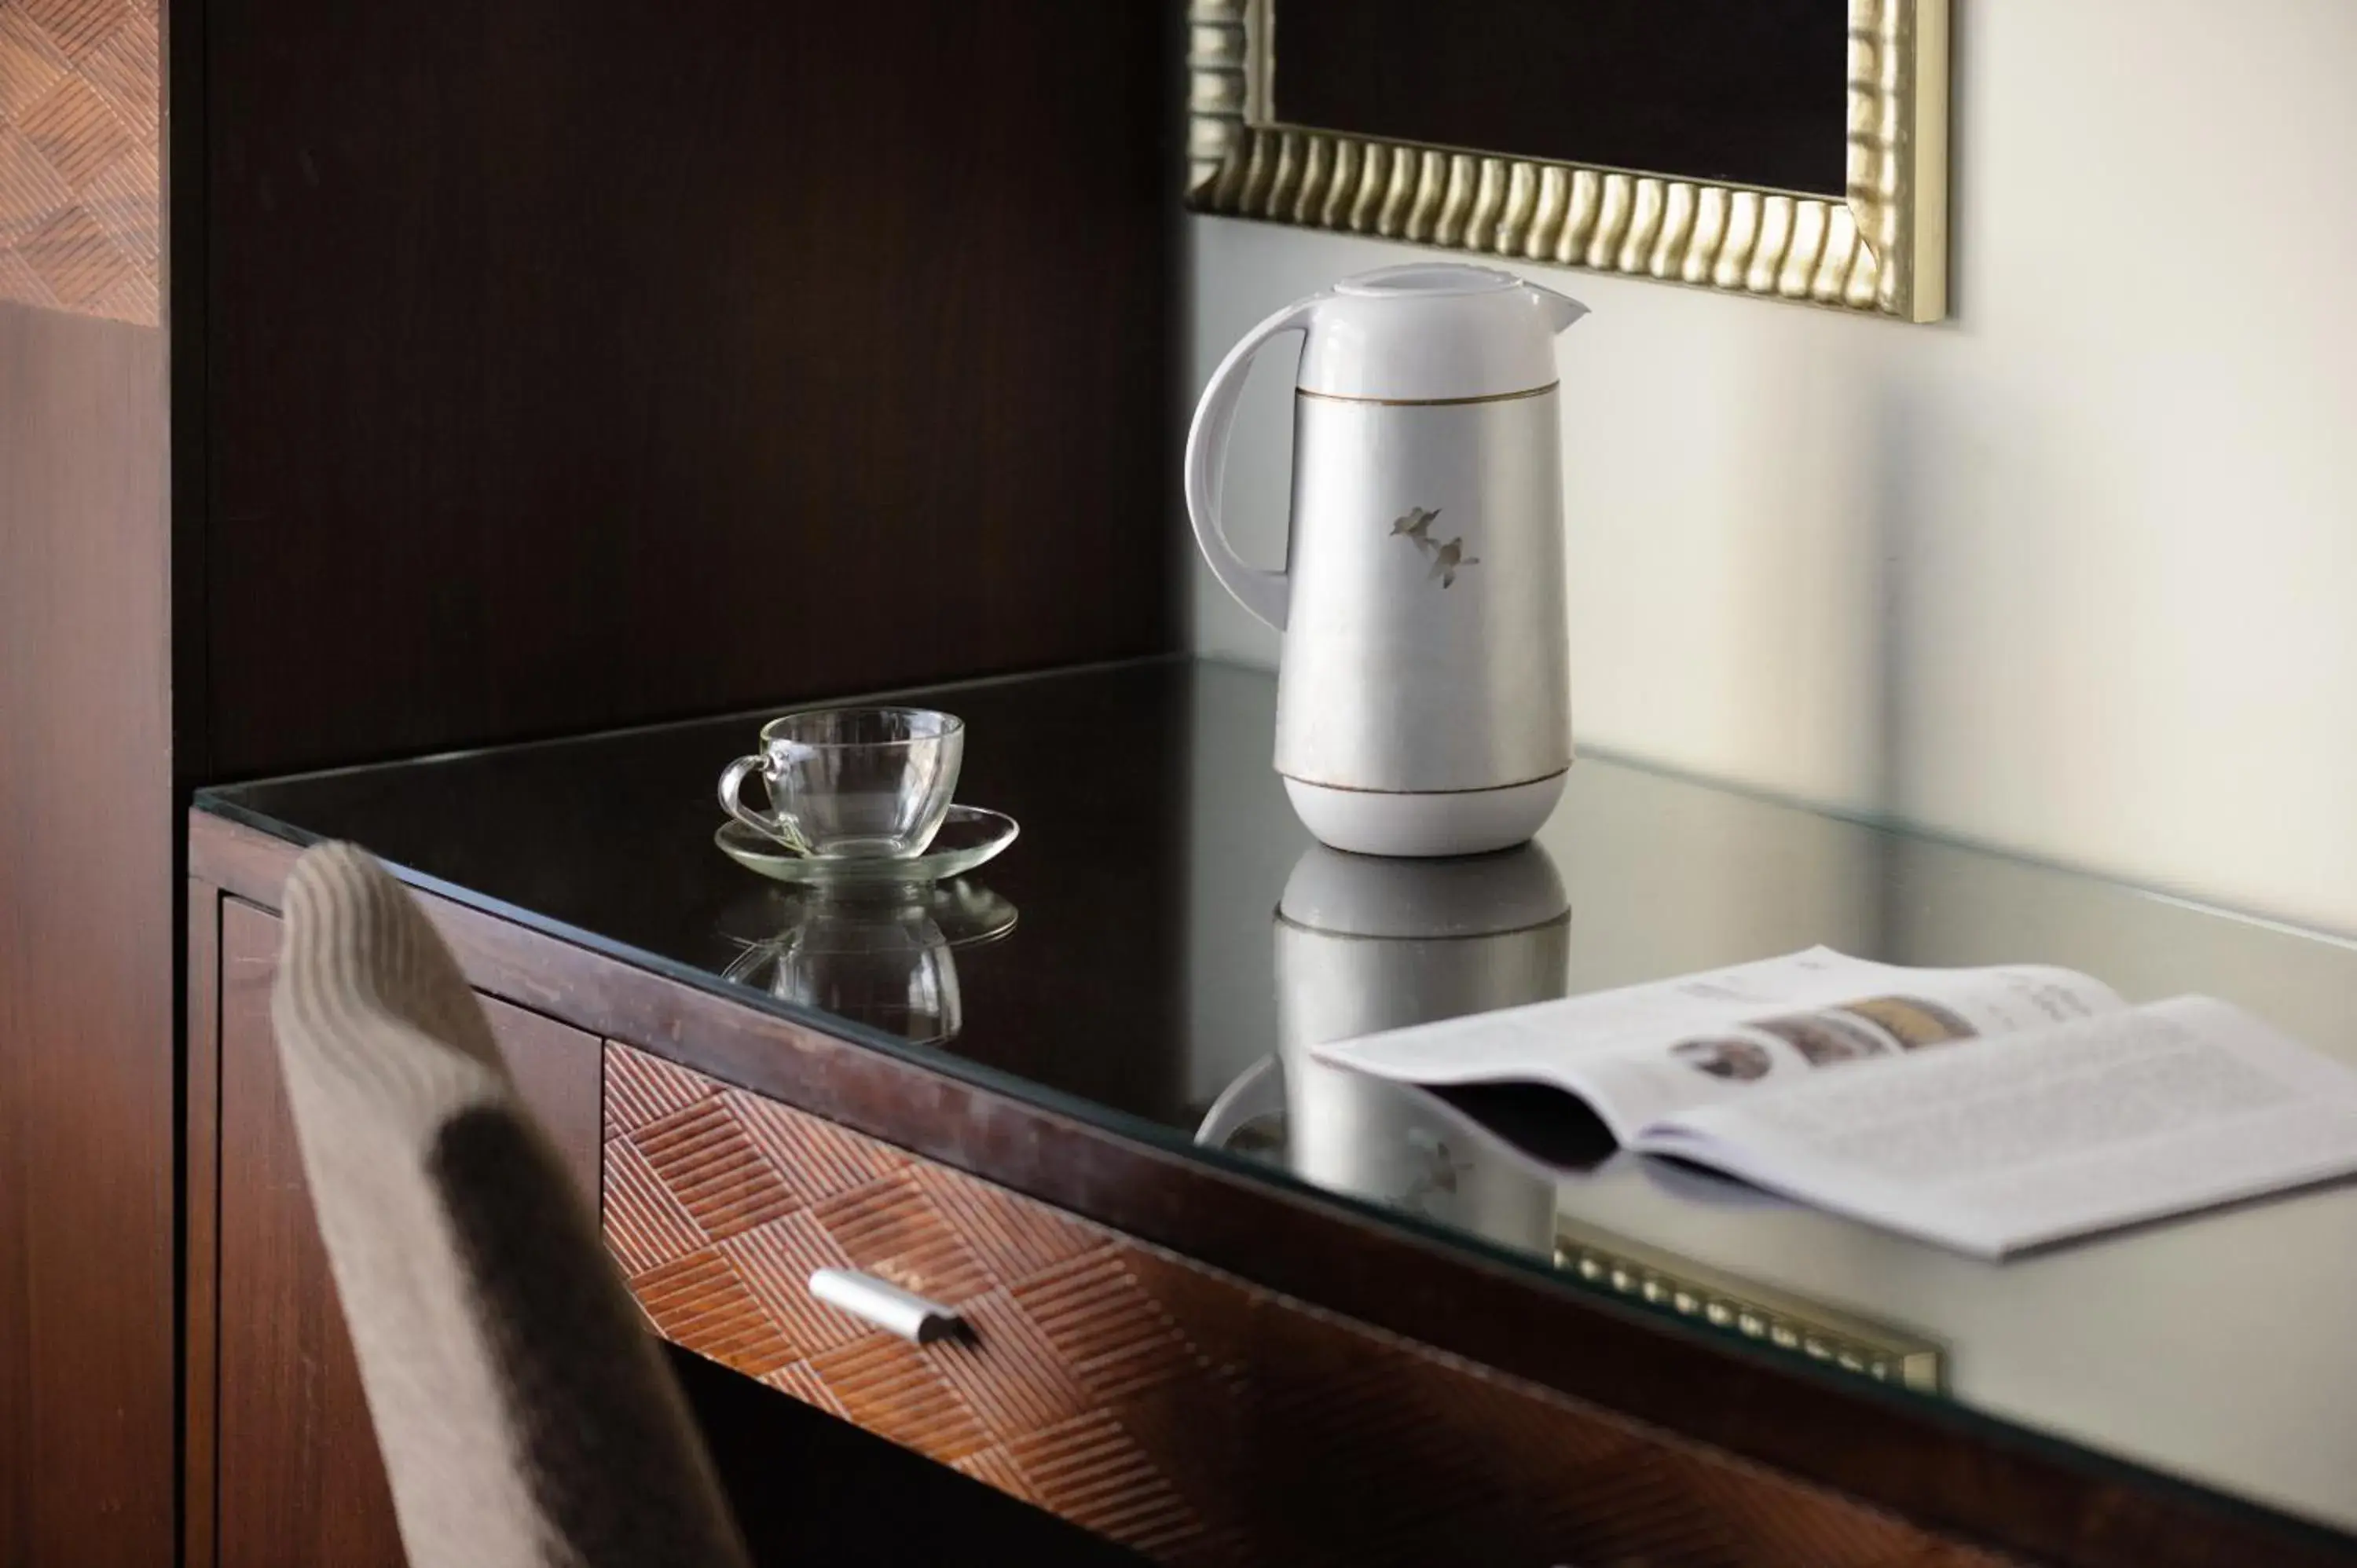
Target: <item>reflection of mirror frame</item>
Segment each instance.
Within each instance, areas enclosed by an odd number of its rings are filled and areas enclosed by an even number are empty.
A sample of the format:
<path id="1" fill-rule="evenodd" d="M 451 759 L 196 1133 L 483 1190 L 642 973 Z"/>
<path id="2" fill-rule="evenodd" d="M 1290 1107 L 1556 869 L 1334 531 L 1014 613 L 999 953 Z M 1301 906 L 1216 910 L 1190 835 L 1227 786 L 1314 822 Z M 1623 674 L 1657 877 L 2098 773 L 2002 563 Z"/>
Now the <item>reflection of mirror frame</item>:
<path id="1" fill-rule="evenodd" d="M 1556 1220 L 1555 1264 L 1588 1283 L 1845 1371 L 1922 1392 L 1945 1393 L 1948 1384 L 1948 1356 L 1940 1342 L 1905 1328 L 1849 1314 L 1650 1248 L 1559 1214 Z"/>
<path id="2" fill-rule="evenodd" d="M 1189 206 L 1200 211 L 1245 216 L 1863 311 L 1916 322 L 1940 320 L 1946 309 L 1948 0 L 1849 0 L 1848 190 L 1846 201 L 1582 166 L 1429 147 L 1273 124 L 1268 110 L 1267 50 L 1273 0 L 1189 0 Z M 1448 6 L 1434 5 L 1434 26 L 1447 26 Z"/>

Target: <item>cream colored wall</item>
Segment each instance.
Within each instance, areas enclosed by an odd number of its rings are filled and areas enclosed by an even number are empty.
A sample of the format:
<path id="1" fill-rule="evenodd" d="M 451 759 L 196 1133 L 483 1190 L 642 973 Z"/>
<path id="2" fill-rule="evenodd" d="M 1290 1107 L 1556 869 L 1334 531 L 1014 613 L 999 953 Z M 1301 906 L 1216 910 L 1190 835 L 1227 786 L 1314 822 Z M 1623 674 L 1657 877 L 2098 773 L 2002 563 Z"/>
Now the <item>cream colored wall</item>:
<path id="1" fill-rule="evenodd" d="M 2357 244 L 2357 3 L 2333 0 L 1956 0 L 1953 321 L 1921 328 L 1567 271 L 1546 277 L 1595 308 L 1562 342 L 1576 722 L 1582 742 L 1939 829 L 2278 915 L 2357 931 L 2357 293 L 2345 277 Z M 1430 252 L 1232 220 L 1191 219 L 1194 385 L 1262 315 L 1347 273 Z M 1288 414 L 1283 358 L 1256 374 L 1241 421 L 1228 489 L 1239 546 L 1274 565 L 1282 556 Z M 1276 645 L 1197 568 L 1195 644 L 1204 651 L 1269 662 Z"/>

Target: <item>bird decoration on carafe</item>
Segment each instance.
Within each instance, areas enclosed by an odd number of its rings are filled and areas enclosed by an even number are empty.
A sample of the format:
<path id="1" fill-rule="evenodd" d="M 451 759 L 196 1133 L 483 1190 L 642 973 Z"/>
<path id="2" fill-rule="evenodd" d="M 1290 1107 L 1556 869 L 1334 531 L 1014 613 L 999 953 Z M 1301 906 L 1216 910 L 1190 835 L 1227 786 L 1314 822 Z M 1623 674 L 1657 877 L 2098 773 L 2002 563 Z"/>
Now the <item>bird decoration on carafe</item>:
<path id="1" fill-rule="evenodd" d="M 1414 508 L 1392 521 L 1391 535 L 1406 537 L 1432 561 L 1427 580 L 1437 580 L 1444 589 L 1452 585 L 1459 571 L 1480 564 L 1480 558 L 1465 553 L 1462 535 L 1437 542 L 1430 535 L 1430 527 L 1440 514 L 1440 509 Z"/>

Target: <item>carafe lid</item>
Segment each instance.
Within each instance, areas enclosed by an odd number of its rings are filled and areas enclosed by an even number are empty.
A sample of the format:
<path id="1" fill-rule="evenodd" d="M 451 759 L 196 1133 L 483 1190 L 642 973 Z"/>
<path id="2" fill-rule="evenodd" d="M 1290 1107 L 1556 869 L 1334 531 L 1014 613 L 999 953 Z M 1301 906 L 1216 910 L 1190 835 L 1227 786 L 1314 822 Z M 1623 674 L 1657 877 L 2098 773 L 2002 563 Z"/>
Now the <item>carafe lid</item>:
<path id="1" fill-rule="evenodd" d="M 1578 302 L 1495 268 L 1435 261 L 1393 266 L 1347 277 L 1314 304 L 1297 381 L 1300 391 L 1329 397 L 1401 403 L 1470 401 L 1531 392 L 1552 385 L 1557 379 L 1553 337 L 1587 313 Z"/>
<path id="2" fill-rule="evenodd" d="M 1338 294 L 1368 297 L 1394 298 L 1405 296 L 1432 297 L 1494 293 L 1521 286 L 1521 279 L 1501 270 L 1455 263 L 1415 263 L 1377 269 L 1345 278 L 1335 285 Z"/>

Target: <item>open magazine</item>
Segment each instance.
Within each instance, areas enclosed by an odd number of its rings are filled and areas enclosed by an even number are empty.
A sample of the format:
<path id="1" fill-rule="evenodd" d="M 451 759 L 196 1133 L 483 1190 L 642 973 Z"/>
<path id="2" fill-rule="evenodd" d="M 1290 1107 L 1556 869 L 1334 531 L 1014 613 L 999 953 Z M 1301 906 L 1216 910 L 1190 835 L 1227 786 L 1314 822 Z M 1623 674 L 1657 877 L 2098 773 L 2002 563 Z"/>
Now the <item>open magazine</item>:
<path id="1" fill-rule="evenodd" d="M 2067 970 L 2032 966 L 1930 971 L 1869 962 L 1822 949 L 1649 984 L 1443 1021 L 1314 1048 L 1320 1058 L 1389 1079 L 1431 1085 L 1515 1080 L 1548 1083 L 1581 1097 L 1625 1146 L 1709 1165 L 1773 1191 L 1959 1250 L 1988 1257 L 2357 1171 L 2357 1075 L 2223 1002 L 2193 996 L 2131 1007 L 2102 983 Z"/>

